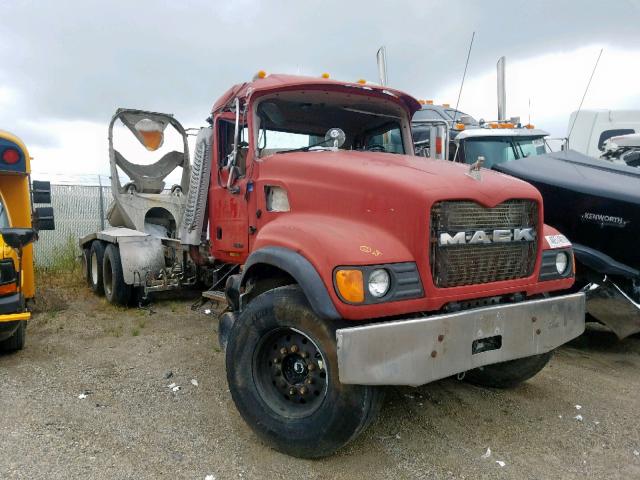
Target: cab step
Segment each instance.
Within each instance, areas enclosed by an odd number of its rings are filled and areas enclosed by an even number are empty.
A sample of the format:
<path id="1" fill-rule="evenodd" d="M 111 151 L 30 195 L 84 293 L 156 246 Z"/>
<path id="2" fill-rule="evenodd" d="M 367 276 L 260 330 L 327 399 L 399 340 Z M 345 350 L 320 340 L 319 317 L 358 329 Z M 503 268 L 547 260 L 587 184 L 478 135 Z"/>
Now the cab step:
<path id="1" fill-rule="evenodd" d="M 210 300 L 214 302 L 223 303 L 227 303 L 226 296 L 224 292 L 219 290 L 208 290 L 203 292 L 202 293 L 202 297 L 208 300 Z"/>

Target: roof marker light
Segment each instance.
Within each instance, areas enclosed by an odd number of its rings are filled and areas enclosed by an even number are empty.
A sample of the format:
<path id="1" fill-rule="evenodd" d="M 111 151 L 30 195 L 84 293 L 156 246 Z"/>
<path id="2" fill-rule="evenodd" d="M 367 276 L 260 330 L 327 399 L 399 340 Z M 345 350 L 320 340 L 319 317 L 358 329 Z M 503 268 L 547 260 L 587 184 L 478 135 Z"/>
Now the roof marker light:
<path id="1" fill-rule="evenodd" d="M 325 72 L 326 73 L 322 73 L 321 77 L 324 79 L 328 79 L 330 78 L 330 74 Z"/>
<path id="2" fill-rule="evenodd" d="M 255 76 L 254 79 L 264 79 L 267 75 L 266 71 L 262 70 L 259 70 Z"/>
<path id="3" fill-rule="evenodd" d="M 447 108 L 451 107 L 449 106 L 451 105 L 447 103 L 443 103 L 442 106 L 442 107 Z"/>
<path id="4" fill-rule="evenodd" d="M 359 79 L 358 81 L 357 79 L 357 83 L 362 85 L 366 84 L 366 80 L 364 79 Z"/>
<path id="5" fill-rule="evenodd" d="M 433 100 L 427 100 L 424 102 L 428 105 L 433 105 Z"/>

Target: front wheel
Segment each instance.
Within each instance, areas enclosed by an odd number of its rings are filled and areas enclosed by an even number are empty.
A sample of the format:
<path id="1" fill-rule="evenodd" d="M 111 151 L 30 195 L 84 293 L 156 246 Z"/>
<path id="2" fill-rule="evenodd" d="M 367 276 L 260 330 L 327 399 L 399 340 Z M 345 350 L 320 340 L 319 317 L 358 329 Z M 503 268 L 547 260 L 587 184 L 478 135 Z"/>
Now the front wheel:
<path id="1" fill-rule="evenodd" d="M 26 337 L 27 321 L 23 320 L 18 322 L 18 326 L 16 330 L 12 335 L 12 336 L 0 342 L 0 352 L 4 352 L 6 353 L 18 351 L 23 349 L 25 345 L 26 341 Z"/>
<path id="2" fill-rule="evenodd" d="M 551 352 L 485 366 L 466 372 L 464 379 L 470 383 L 486 387 L 501 388 L 511 388 L 531 378 L 541 371 L 551 359 L 553 352 Z"/>
<path id="3" fill-rule="evenodd" d="M 315 458 L 330 455 L 356 437 L 372 422 L 380 408 L 383 398 L 381 389 L 374 387 L 341 384 L 338 377 L 335 331 L 335 321 L 321 321 L 313 312 L 298 286 L 285 286 L 268 291 L 253 299 L 231 327 L 226 352 L 227 379 L 232 397 L 242 417 L 264 442 L 283 453 L 302 458 Z"/>

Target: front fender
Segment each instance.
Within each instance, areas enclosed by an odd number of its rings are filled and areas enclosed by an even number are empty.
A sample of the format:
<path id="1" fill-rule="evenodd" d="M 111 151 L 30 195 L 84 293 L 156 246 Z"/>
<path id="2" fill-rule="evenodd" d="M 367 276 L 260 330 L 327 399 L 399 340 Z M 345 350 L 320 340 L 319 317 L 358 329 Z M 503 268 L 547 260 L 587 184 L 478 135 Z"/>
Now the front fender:
<path id="1" fill-rule="evenodd" d="M 575 259 L 583 265 L 600 274 L 607 275 L 614 275 L 626 278 L 640 278 L 640 271 L 637 270 L 625 264 L 619 262 L 604 253 L 589 247 L 579 244 L 573 244 Z"/>
<path id="2" fill-rule="evenodd" d="M 269 246 L 281 246 L 302 253 L 320 271 L 331 270 L 338 265 L 359 265 L 404 262 L 414 260 L 408 248 L 400 238 L 401 232 L 397 236 L 370 224 L 354 220 L 322 215 L 285 213 L 260 228 L 253 245 L 253 251 Z"/>
<path id="3" fill-rule="evenodd" d="M 319 276 L 332 305 L 337 310 L 338 318 L 350 318 L 354 308 L 361 308 L 346 305 L 338 297 L 334 289 L 332 276 L 335 267 L 343 265 L 370 265 L 392 263 L 411 262 L 415 261 L 407 245 L 398 237 L 386 231 L 366 223 L 329 216 L 310 214 L 283 213 L 277 218 L 262 226 L 257 233 L 252 248 L 254 252 L 249 259 L 263 249 L 278 247 L 297 254 L 305 259 Z"/>
<path id="4" fill-rule="evenodd" d="M 286 272 L 293 277 L 301 288 L 315 313 L 321 318 L 334 320 L 340 317 L 319 274 L 307 259 L 299 253 L 286 248 L 277 247 L 265 247 L 255 251 L 250 255 L 245 264 L 240 283 L 243 287 L 246 281 L 245 277 L 255 265 L 270 265 Z"/>

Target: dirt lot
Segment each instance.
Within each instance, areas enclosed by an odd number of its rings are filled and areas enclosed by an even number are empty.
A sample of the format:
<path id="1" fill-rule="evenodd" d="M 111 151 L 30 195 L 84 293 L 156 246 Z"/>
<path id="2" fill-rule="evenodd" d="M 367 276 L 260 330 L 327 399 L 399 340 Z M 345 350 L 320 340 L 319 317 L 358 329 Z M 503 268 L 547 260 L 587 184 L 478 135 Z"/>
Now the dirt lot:
<path id="1" fill-rule="evenodd" d="M 518 478 L 640 478 L 640 337 L 618 342 L 607 332 L 592 331 L 558 352 L 549 367 L 528 383 L 511 391 L 481 389 L 449 378 L 420 388 L 390 388 L 381 416 L 363 436 L 333 458 L 307 462 L 283 456 L 260 443 L 239 416 L 227 390 L 223 355 L 217 347 L 215 317 L 190 310 L 193 300 L 156 302 L 150 310 L 114 308 L 75 281 L 75 285 L 41 287 L 40 311 L 28 327 L 28 348 L 17 354 L 0 356 L 0 478 L 201 478 L 212 474 L 216 479 L 239 478 Z M 177 393 L 166 387 L 172 382 L 182 387 Z M 489 447 L 492 455 L 483 458 Z"/>

